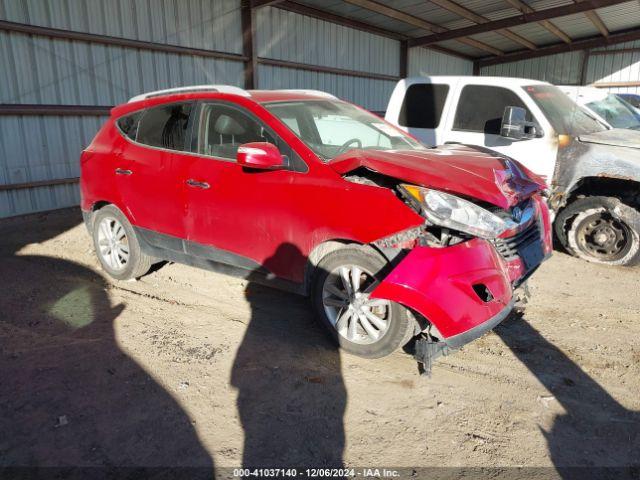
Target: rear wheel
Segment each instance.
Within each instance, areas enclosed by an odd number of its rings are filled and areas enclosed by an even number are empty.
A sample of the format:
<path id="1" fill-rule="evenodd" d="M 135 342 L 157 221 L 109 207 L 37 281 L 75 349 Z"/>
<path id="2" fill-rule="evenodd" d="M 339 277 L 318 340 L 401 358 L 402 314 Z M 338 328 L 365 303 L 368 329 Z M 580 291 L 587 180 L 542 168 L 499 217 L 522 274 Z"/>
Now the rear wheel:
<path id="1" fill-rule="evenodd" d="M 96 253 L 103 269 L 112 277 L 119 280 L 125 280 L 139 277 L 148 272 L 152 264 L 152 258 L 142 252 L 136 235 L 131 225 L 119 209 L 112 205 L 108 205 L 97 211 L 93 220 L 93 237 Z"/>
<path id="2" fill-rule="evenodd" d="M 640 263 L 640 212 L 634 208 L 613 197 L 587 197 L 578 200 L 568 206 L 559 220 L 563 220 L 566 234 L 567 249 L 575 256 L 591 262 L 612 265 L 631 266 Z"/>
<path id="3" fill-rule="evenodd" d="M 377 253 L 356 247 L 349 247 L 329 253 L 319 262 L 313 284 L 312 299 L 316 315 L 344 351 L 366 358 L 379 358 L 390 354 L 409 340 L 414 327 L 406 309 L 399 304 L 386 300 L 370 298 L 370 293 L 382 279 L 380 273 L 388 263 Z"/>

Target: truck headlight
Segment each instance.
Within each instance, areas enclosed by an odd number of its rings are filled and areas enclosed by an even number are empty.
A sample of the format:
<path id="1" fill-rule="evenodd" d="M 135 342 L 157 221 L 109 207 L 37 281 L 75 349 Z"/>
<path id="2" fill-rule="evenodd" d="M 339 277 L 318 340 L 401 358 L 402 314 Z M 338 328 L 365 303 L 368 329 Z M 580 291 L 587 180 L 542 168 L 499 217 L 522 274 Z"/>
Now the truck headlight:
<path id="1" fill-rule="evenodd" d="M 413 199 L 417 201 L 425 213 L 427 219 L 434 224 L 487 239 L 495 238 L 511 227 L 503 219 L 485 209 L 459 197 L 439 191 L 411 185 L 400 185 L 403 190 Z"/>

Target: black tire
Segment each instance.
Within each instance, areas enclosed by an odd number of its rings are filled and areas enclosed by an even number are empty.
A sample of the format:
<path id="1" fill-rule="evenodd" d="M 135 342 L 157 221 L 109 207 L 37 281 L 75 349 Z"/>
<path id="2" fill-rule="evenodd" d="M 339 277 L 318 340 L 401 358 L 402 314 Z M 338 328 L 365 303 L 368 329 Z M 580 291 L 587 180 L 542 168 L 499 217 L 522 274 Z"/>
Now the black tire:
<path id="1" fill-rule="evenodd" d="M 119 280 L 126 280 L 140 277 L 149 271 L 153 262 L 153 258 L 145 254 L 141 251 L 138 239 L 131 225 L 123 213 L 116 207 L 112 205 L 108 205 L 95 212 L 92 224 L 92 235 L 96 254 L 104 271 L 113 278 Z M 100 227 L 103 222 L 107 222 L 112 219 L 117 220 L 124 230 L 126 243 L 128 244 L 129 254 L 126 263 L 121 269 L 115 269 L 109 265 L 101 253 L 99 242 L 99 233 Z"/>
<path id="2" fill-rule="evenodd" d="M 577 257 L 591 262 L 614 266 L 632 266 L 640 264 L 640 212 L 635 208 L 626 204 L 614 197 L 593 196 L 581 198 L 568 205 L 556 218 L 556 234 L 562 243 L 563 240 L 558 233 L 564 234 L 565 249 L 571 254 Z"/>
<path id="3" fill-rule="evenodd" d="M 338 270 L 345 266 L 356 266 L 364 272 L 363 278 L 368 279 L 363 281 L 363 292 L 370 291 L 375 283 L 380 282 L 383 277 L 383 272 L 388 263 L 382 256 L 373 251 L 355 246 L 350 246 L 329 253 L 318 263 L 313 280 L 311 294 L 312 304 L 317 318 L 326 328 L 329 333 L 344 351 L 357 356 L 367 358 L 380 358 L 390 354 L 410 340 L 414 329 L 414 321 L 410 319 L 405 308 L 400 304 L 393 302 L 384 307 L 387 326 L 383 334 L 376 340 L 371 343 L 363 344 L 351 341 L 337 331 L 324 306 L 325 283 L 339 280 Z M 361 320 L 356 320 L 356 328 L 365 332 Z"/>

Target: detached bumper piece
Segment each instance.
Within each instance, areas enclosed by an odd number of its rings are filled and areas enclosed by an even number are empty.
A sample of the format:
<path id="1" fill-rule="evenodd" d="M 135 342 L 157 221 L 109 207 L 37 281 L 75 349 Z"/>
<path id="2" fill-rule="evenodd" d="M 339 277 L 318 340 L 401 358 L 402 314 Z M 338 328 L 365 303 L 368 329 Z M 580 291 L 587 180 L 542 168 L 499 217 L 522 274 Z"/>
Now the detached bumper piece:
<path id="1" fill-rule="evenodd" d="M 513 290 L 506 263 L 489 242 L 482 239 L 474 239 L 448 248 L 416 247 L 403 259 L 371 293 L 371 298 L 381 298 L 400 303 L 418 312 L 431 322 L 441 334 L 447 347 L 457 348 L 485 333 L 507 317 L 513 306 Z"/>

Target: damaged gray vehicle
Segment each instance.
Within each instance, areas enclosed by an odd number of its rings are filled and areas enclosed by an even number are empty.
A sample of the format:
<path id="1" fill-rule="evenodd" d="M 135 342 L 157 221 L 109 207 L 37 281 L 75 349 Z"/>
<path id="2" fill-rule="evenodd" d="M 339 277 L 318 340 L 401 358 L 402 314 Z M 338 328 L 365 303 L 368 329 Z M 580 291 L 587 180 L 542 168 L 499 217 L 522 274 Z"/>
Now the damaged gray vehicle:
<path id="1" fill-rule="evenodd" d="M 574 103 L 556 87 L 544 85 L 526 86 L 527 92 L 547 117 L 558 135 L 558 150 L 549 203 L 556 215 L 554 226 L 557 239 L 568 252 L 585 260 L 612 265 L 630 266 L 640 264 L 640 131 L 624 129 L 610 129 L 581 109 L 576 109 Z M 515 131 L 525 132 L 526 123 L 523 119 L 521 129 Z"/>

